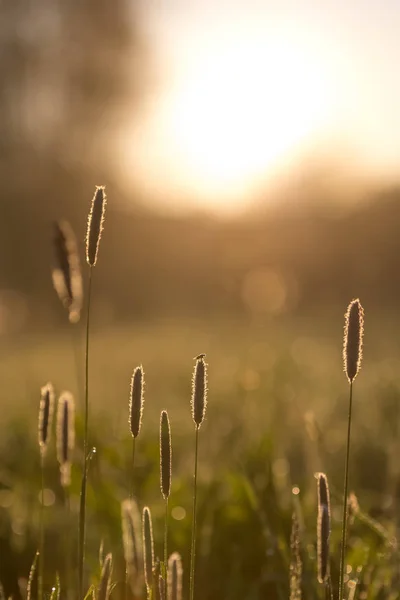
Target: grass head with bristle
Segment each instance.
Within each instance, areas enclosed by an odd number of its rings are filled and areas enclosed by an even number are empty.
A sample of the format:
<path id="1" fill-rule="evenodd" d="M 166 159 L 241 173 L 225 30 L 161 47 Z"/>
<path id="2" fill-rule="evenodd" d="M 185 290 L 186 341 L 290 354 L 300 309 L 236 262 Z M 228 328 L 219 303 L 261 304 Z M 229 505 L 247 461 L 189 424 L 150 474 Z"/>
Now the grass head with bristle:
<path id="1" fill-rule="evenodd" d="M 97 600 L 107 600 L 110 596 L 111 592 L 112 570 L 112 555 L 110 552 L 105 558 L 102 567 L 100 581 L 98 589 Z"/>
<path id="2" fill-rule="evenodd" d="M 330 576 L 329 559 L 330 553 L 329 545 L 331 516 L 330 511 L 330 499 L 328 482 L 327 477 L 324 473 L 317 473 L 317 480 L 318 504 L 317 527 L 317 550 L 318 572 L 318 581 L 321 583 L 327 584 Z"/>
<path id="3" fill-rule="evenodd" d="M 134 438 L 138 437 L 141 428 L 144 397 L 144 374 L 143 367 L 140 365 L 134 369 L 131 380 L 130 389 L 129 412 L 129 425 L 131 433 Z"/>
<path id="4" fill-rule="evenodd" d="M 197 429 L 200 428 L 205 416 L 205 414 L 207 403 L 207 364 L 204 359 L 206 355 L 202 354 L 197 357 L 192 380 L 192 392 L 191 401 L 192 417 Z"/>
<path id="5" fill-rule="evenodd" d="M 82 279 L 78 250 L 75 236 L 71 227 L 67 221 L 59 221 L 54 224 L 54 246 L 57 266 L 53 269 L 52 276 L 54 287 L 64 307 L 68 310 L 70 322 L 75 323 L 79 321 L 83 298 Z"/>
<path id="6" fill-rule="evenodd" d="M 52 383 L 48 383 L 41 388 L 41 396 L 39 409 L 38 432 L 38 439 L 40 448 L 41 456 L 44 457 L 47 451 L 48 444 L 50 439 L 52 420 L 53 419 L 55 395 Z"/>
<path id="7" fill-rule="evenodd" d="M 90 267 L 94 267 L 97 261 L 99 245 L 104 224 L 105 212 L 107 199 L 104 186 L 96 186 L 95 194 L 92 200 L 90 212 L 89 211 L 86 241 L 86 261 Z"/>
<path id="8" fill-rule="evenodd" d="M 167 587 L 167 596 L 168 600 L 182 600 L 182 573 L 183 575 L 182 562 L 179 553 L 175 552 L 169 557 L 168 562 Z"/>
<path id="9" fill-rule="evenodd" d="M 144 560 L 144 569 L 145 581 L 148 592 L 151 590 L 153 583 L 154 559 L 154 551 L 153 534 L 151 513 L 149 507 L 145 507 L 143 510 L 142 524 L 143 536 Z"/>
<path id="10" fill-rule="evenodd" d="M 60 466 L 61 480 L 61 485 L 65 487 L 69 486 L 71 481 L 71 467 L 72 453 L 75 443 L 75 408 L 73 396 L 68 392 L 63 392 L 59 398 L 57 414 L 57 455 Z"/>
<path id="11" fill-rule="evenodd" d="M 160 485 L 162 494 L 165 500 L 169 497 L 171 486 L 171 467 L 172 457 L 171 434 L 170 425 L 167 411 L 162 411 L 160 419 Z"/>
<path id="12" fill-rule="evenodd" d="M 364 323 L 364 311 L 358 298 L 350 302 L 345 315 L 344 341 L 343 348 L 343 352 L 344 370 L 348 379 L 349 383 L 352 383 L 358 374 L 361 367 L 363 345 Z"/>
<path id="13" fill-rule="evenodd" d="M 141 520 L 139 510 L 135 499 L 126 499 L 121 505 L 122 530 L 124 555 L 127 571 L 128 581 L 135 597 L 140 595 L 143 582 L 143 551 L 141 525 Z"/>

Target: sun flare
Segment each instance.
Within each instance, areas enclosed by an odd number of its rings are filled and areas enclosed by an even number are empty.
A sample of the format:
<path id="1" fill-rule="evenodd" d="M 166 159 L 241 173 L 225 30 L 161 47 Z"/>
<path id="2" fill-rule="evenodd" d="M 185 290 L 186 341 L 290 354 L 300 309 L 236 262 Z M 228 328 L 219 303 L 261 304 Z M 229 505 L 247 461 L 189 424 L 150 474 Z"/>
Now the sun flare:
<path id="1" fill-rule="evenodd" d="M 226 209 L 236 208 L 267 178 L 277 172 L 286 161 L 296 157 L 329 119 L 332 95 L 327 71 L 323 62 L 318 60 L 318 55 L 305 45 L 284 37 L 256 38 L 249 33 L 249 37 L 237 35 L 202 47 L 192 48 L 170 82 L 168 92 L 156 101 L 151 128 L 154 136 L 147 136 L 147 158 L 156 156 L 159 168 L 147 165 L 153 171 L 158 170 L 159 177 L 151 177 L 154 187 L 163 179 L 168 182 L 167 188 L 199 198 L 212 207 Z"/>

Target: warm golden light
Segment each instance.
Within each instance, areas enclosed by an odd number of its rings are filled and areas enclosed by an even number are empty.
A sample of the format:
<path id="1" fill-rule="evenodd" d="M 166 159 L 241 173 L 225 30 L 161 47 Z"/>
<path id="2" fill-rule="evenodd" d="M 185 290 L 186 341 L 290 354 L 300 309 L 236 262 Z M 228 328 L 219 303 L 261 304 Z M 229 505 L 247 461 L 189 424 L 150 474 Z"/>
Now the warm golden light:
<path id="1" fill-rule="evenodd" d="M 171 99 L 170 110 L 171 128 L 180 152 L 179 160 L 186 178 L 190 177 L 194 186 L 203 193 L 228 197 L 246 192 L 259 177 L 269 173 L 288 153 L 293 152 L 321 125 L 329 107 L 329 100 L 323 74 L 313 58 L 306 56 L 288 44 L 282 42 L 271 47 L 239 43 L 230 48 L 221 49 L 219 54 L 206 54 L 193 68 L 189 78 L 185 79 L 177 89 Z"/>
<path id="2" fill-rule="evenodd" d="M 332 82 L 326 64 L 305 41 L 290 35 L 267 36 L 250 30 L 233 30 L 224 38 L 208 39 L 206 43 L 188 48 L 187 57 L 183 57 L 166 84 L 167 89 L 155 99 L 148 113 L 147 124 L 142 123 L 132 139 L 139 150 L 135 157 L 136 172 L 143 177 L 147 190 L 170 196 L 176 192 L 182 197 L 194 198 L 213 208 L 234 210 L 241 207 L 264 180 L 278 172 L 282 165 L 300 155 L 329 121 L 332 105 Z M 132 162 L 132 146 L 128 142 L 125 150 Z"/>

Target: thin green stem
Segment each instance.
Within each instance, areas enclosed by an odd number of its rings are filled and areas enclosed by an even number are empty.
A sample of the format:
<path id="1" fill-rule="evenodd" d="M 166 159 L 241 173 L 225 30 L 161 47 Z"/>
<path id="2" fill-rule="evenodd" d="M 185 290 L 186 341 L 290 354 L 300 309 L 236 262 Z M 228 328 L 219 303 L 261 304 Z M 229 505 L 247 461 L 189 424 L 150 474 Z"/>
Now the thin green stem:
<path id="1" fill-rule="evenodd" d="M 199 428 L 200 427 L 196 426 L 195 445 L 195 454 L 194 477 L 193 509 L 192 524 L 191 556 L 190 571 L 190 595 L 189 593 L 190 600 L 193 600 L 194 596 L 195 563 L 196 534 L 196 522 L 197 514 L 196 516 L 197 502 L 197 479 L 198 457 L 198 446 Z"/>
<path id="2" fill-rule="evenodd" d="M 348 424 L 347 435 L 347 444 L 345 468 L 343 503 L 342 530 L 341 555 L 340 566 L 339 589 L 339 600 L 343 600 L 344 584 L 344 573 L 345 563 L 346 545 L 347 527 L 348 505 L 348 477 L 349 467 L 350 445 L 351 429 L 352 407 L 352 400 L 353 382 L 350 383 L 349 402 Z"/>
<path id="3" fill-rule="evenodd" d="M 66 547 L 65 567 L 66 571 L 65 578 L 66 576 L 66 597 L 71 599 L 71 532 L 71 517 L 70 500 L 70 496 L 68 487 L 64 487 L 64 500 L 65 508 L 67 515 Z"/>
<path id="4" fill-rule="evenodd" d="M 135 457 L 136 443 L 136 439 L 137 438 L 133 437 L 132 444 L 132 463 L 131 467 L 132 471 L 131 484 L 131 498 L 135 497 L 134 496 L 134 471 Z"/>
<path id="5" fill-rule="evenodd" d="M 132 462 L 131 466 L 132 472 L 131 481 L 130 498 L 132 499 L 134 496 L 134 473 L 135 455 L 136 443 L 136 439 L 137 438 L 133 437 L 132 444 Z M 129 577 L 128 568 L 126 565 L 125 576 L 125 600 L 128 600 L 129 592 Z"/>
<path id="6" fill-rule="evenodd" d="M 168 557 L 168 496 L 165 500 L 165 514 L 164 535 L 164 566 L 165 572 L 167 571 Z"/>
<path id="7" fill-rule="evenodd" d="M 79 530 L 78 565 L 78 589 L 80 598 L 84 598 L 83 577 L 85 554 L 85 538 L 86 516 L 86 491 L 87 487 L 88 435 L 89 399 L 89 346 L 91 293 L 92 283 L 92 268 L 90 266 L 88 283 L 87 306 L 86 346 L 85 361 L 85 410 L 84 433 L 84 459 L 80 503 Z"/>
<path id="8" fill-rule="evenodd" d="M 40 519 L 40 552 L 39 561 L 38 584 L 38 596 L 39 600 L 43 600 L 43 590 L 44 568 L 44 458 L 41 454 L 41 496 Z"/>

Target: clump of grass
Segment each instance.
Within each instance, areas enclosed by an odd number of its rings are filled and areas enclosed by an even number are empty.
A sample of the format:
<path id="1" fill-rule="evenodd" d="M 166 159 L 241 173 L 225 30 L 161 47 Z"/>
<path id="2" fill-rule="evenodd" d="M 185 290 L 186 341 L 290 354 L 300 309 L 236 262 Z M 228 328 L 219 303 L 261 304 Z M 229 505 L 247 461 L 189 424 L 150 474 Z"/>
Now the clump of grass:
<path id="1" fill-rule="evenodd" d="M 328 587 L 330 580 L 330 567 L 329 563 L 330 559 L 330 524 L 331 520 L 330 499 L 328 481 L 325 473 L 319 473 L 317 477 L 318 503 L 317 532 L 317 551 L 318 573 L 318 581 Z"/>
<path id="2" fill-rule="evenodd" d="M 50 439 L 54 409 L 55 395 L 52 383 L 48 383 L 41 388 L 41 395 L 39 408 L 38 431 L 38 440 L 41 457 L 41 496 L 40 519 L 40 556 L 39 560 L 38 593 L 39 599 L 43 599 L 43 585 L 44 563 L 44 474 L 44 461 Z"/>
<path id="3" fill-rule="evenodd" d="M 85 407 L 84 430 L 84 453 L 80 505 L 79 528 L 78 585 L 80 597 L 83 597 L 83 575 L 85 556 L 86 503 L 86 498 L 88 463 L 89 458 L 88 451 L 89 396 L 89 351 L 90 329 L 90 314 L 92 282 L 92 272 L 97 262 L 100 240 L 104 225 L 105 211 L 107 199 L 104 186 L 96 186 L 95 194 L 92 200 L 88 220 L 86 240 L 86 261 L 89 266 L 89 277 L 88 282 L 87 305 L 86 342 L 85 363 Z"/>
<path id="4" fill-rule="evenodd" d="M 70 322 L 75 323 L 79 321 L 82 307 L 83 294 L 82 283 L 82 278 L 78 250 L 75 236 L 71 226 L 67 221 L 63 220 L 55 223 L 54 228 L 54 246 L 57 266 L 52 270 L 52 278 L 54 287 L 63 305 L 68 311 Z"/>
<path id="5" fill-rule="evenodd" d="M 145 583 L 146 585 L 148 598 L 150 599 L 153 585 L 154 557 L 154 549 L 153 534 L 151 514 L 149 507 L 146 506 L 143 510 L 142 522 L 144 557 L 144 569 Z"/>
<path id="6" fill-rule="evenodd" d="M 143 586 L 143 551 L 140 515 L 136 501 L 132 498 L 122 502 L 121 508 L 122 528 L 124 555 L 126 564 L 127 582 L 129 582 L 130 586 L 135 597 L 140 595 L 141 590 Z"/>
<path id="7" fill-rule="evenodd" d="M 175 552 L 169 557 L 168 564 L 167 591 L 167 596 L 168 600 L 182 600 L 182 573 L 183 575 L 182 562 L 179 553 Z"/>
<path id="8" fill-rule="evenodd" d="M 145 384 L 144 379 L 144 373 L 142 364 L 134 369 L 131 379 L 130 387 L 129 406 L 129 419 L 128 417 L 130 431 L 132 436 L 132 468 L 131 496 L 133 495 L 134 485 L 133 472 L 135 459 L 136 439 L 139 435 L 141 429 L 144 400 L 144 388 Z"/>
<path id="9" fill-rule="evenodd" d="M 160 419 L 160 484 L 161 490 L 165 503 L 165 516 L 164 539 L 164 563 L 165 569 L 167 564 L 168 552 L 167 548 L 168 542 L 168 503 L 171 487 L 171 470 L 172 456 L 171 433 L 168 415 L 166 411 L 162 411 Z"/>
<path id="10" fill-rule="evenodd" d="M 108 600 L 110 596 L 111 592 L 112 568 L 112 554 L 110 553 L 106 555 L 103 563 L 99 586 L 98 589 L 97 600 Z"/>
<path id="11" fill-rule="evenodd" d="M 355 299 L 350 302 L 345 315 L 344 339 L 343 344 L 343 356 L 344 370 L 349 383 L 349 404 L 347 436 L 343 498 L 342 533 L 339 584 L 339 599 L 343 598 L 346 545 L 348 506 L 348 488 L 349 476 L 348 478 L 350 451 L 352 411 L 353 389 L 353 383 L 360 370 L 363 353 L 364 315 L 364 311 L 359 299 Z"/>
<path id="12" fill-rule="evenodd" d="M 301 600 L 302 568 L 302 562 L 300 554 L 300 534 L 299 523 L 296 512 L 293 512 L 292 519 L 292 526 L 290 542 L 291 555 L 290 568 L 290 600 Z"/>
<path id="13" fill-rule="evenodd" d="M 196 361 L 193 374 L 192 383 L 192 389 L 191 404 L 192 416 L 195 426 L 195 450 L 194 473 L 193 508 L 192 523 L 191 557 L 190 570 L 190 587 L 189 594 L 190 600 L 193 600 L 194 596 L 195 563 L 196 541 L 197 494 L 197 480 L 198 458 L 199 430 L 204 420 L 207 403 L 207 388 L 208 384 L 207 373 L 207 364 L 204 359 L 206 354 L 200 354 L 195 359 Z"/>

